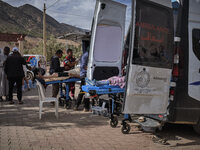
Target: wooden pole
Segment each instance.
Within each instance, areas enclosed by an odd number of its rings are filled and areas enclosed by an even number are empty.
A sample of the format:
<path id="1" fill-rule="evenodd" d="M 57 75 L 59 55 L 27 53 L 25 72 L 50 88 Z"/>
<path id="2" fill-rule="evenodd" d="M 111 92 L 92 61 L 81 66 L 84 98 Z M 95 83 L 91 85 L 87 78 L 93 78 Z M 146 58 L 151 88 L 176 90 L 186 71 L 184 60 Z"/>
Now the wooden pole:
<path id="1" fill-rule="evenodd" d="M 18 38 L 16 39 L 19 41 L 17 41 L 19 45 L 18 50 L 19 48 L 19 51 L 23 57 L 24 53 L 24 44 L 23 46 L 24 37 L 22 35 Z"/>
<path id="2" fill-rule="evenodd" d="M 46 60 L 47 60 L 47 56 L 46 45 L 46 6 L 44 2 L 43 16 L 43 57 L 44 55 Z"/>
<path id="3" fill-rule="evenodd" d="M 24 55 L 24 49 L 23 44 L 23 40 L 19 40 L 19 50 L 22 56 Z"/>

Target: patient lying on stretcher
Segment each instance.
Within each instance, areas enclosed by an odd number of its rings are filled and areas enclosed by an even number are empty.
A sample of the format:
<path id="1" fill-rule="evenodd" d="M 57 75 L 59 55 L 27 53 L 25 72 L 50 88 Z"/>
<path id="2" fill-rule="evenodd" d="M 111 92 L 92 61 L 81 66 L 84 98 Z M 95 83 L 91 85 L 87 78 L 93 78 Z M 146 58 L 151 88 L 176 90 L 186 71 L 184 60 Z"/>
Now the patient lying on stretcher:
<path id="1" fill-rule="evenodd" d="M 44 76 L 40 74 L 40 72 L 37 73 L 36 77 L 44 79 L 48 79 L 60 77 L 73 77 L 80 78 L 80 68 L 76 68 L 71 70 L 70 70 L 66 72 L 53 73 L 52 75 L 48 75 Z"/>
<path id="2" fill-rule="evenodd" d="M 34 73 L 34 80 L 37 79 L 40 83 L 41 81 L 41 84 L 45 87 L 46 87 L 45 80 L 47 79 L 51 79 L 61 77 L 73 77 L 80 78 L 80 68 L 76 68 L 71 70 L 70 70 L 66 72 L 53 73 L 52 75 L 46 75 L 42 74 L 39 70 L 35 70 L 33 71 Z"/>
<path id="3" fill-rule="evenodd" d="M 124 88 L 126 83 L 125 78 L 125 76 L 119 77 L 121 76 L 114 76 L 110 78 L 109 78 L 106 80 L 97 81 L 93 80 L 86 79 L 86 81 L 89 85 L 96 86 L 109 85 L 116 86 L 120 86 L 120 88 Z"/>

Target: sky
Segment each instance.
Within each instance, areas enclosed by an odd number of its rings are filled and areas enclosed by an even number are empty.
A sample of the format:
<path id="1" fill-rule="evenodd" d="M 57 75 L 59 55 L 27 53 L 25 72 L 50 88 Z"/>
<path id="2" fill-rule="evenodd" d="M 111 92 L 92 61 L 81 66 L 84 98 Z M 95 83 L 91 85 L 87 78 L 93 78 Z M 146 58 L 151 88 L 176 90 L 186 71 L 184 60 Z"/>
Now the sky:
<path id="1" fill-rule="evenodd" d="M 30 4 L 40 9 L 41 10 L 43 10 L 43 5 L 45 1 L 47 9 L 47 14 L 51 16 L 59 22 L 69 24 L 78 27 L 90 30 L 93 16 L 94 12 L 95 4 L 96 0 L 3 0 L 3 1 L 8 3 L 13 6 L 18 7 L 25 4 Z M 126 28 L 127 28 L 131 18 L 130 16 L 131 12 L 131 0 L 114 0 L 120 2 L 127 5 L 127 11 L 126 24 Z"/>
<path id="2" fill-rule="evenodd" d="M 92 19 L 94 14 L 94 11 L 96 0 L 3 0 L 3 1 L 8 3 L 13 6 L 18 7 L 25 4 L 30 4 L 36 7 L 41 10 L 43 10 L 43 6 L 45 2 L 46 4 L 47 10 L 47 14 L 51 16 L 59 22 L 68 24 L 85 29 L 91 30 Z M 127 5 L 126 18 L 126 31 L 127 31 L 131 18 L 131 1 L 133 0 L 113 0 L 124 4 Z M 174 1 L 178 1 L 176 0 L 171 0 Z"/>

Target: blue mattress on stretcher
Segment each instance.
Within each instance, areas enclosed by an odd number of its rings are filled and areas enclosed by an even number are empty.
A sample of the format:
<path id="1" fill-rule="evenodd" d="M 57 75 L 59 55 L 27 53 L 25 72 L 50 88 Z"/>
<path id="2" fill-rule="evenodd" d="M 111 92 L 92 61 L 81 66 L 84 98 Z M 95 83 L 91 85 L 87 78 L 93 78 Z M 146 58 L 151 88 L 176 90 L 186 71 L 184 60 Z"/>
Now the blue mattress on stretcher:
<path id="1" fill-rule="evenodd" d="M 118 87 L 120 86 L 115 86 L 107 85 L 97 86 L 86 85 L 82 86 L 82 89 L 83 91 L 88 93 L 95 92 L 95 94 L 107 94 L 120 93 L 124 93 L 125 91 L 125 89 L 123 88 Z"/>

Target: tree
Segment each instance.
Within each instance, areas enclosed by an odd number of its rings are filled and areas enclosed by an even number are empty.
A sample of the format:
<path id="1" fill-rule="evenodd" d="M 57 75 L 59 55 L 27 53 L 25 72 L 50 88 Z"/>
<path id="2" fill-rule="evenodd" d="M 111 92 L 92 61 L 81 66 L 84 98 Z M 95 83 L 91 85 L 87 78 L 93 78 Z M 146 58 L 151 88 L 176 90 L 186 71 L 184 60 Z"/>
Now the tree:
<path id="1" fill-rule="evenodd" d="M 68 48 L 72 49 L 73 51 L 74 56 L 77 58 L 79 58 L 80 57 L 82 53 L 81 48 L 81 43 L 78 47 L 73 45 L 68 45 Z"/>
<path id="2" fill-rule="evenodd" d="M 61 49 L 62 50 L 66 49 L 66 45 L 62 43 L 59 43 L 57 42 L 55 37 L 51 36 L 49 40 L 47 42 L 47 61 L 50 61 L 51 57 L 55 54 L 58 49 Z"/>
<path id="3" fill-rule="evenodd" d="M 54 36 L 50 36 L 49 40 L 48 38 L 46 45 L 47 44 L 46 48 L 47 50 L 47 62 L 49 62 L 51 58 L 55 53 L 58 49 L 64 50 L 66 48 L 65 44 L 57 42 L 55 37 Z M 43 41 L 41 40 L 37 46 L 29 50 L 24 50 L 24 54 L 35 54 L 42 55 L 43 53 Z"/>
<path id="4" fill-rule="evenodd" d="M 79 58 L 80 57 L 82 53 L 81 48 L 81 44 L 77 46 L 76 46 L 72 44 L 71 44 L 66 47 L 66 44 L 61 43 L 60 44 L 52 34 L 49 39 L 47 41 L 47 47 L 46 45 L 47 53 L 47 62 L 49 62 L 52 56 L 55 55 L 56 51 L 59 49 L 63 50 L 63 51 L 67 49 L 68 48 L 72 49 L 73 51 L 74 56 L 77 58 Z M 24 54 L 29 54 L 42 55 L 43 53 L 43 43 L 42 38 L 34 48 L 32 44 L 33 43 L 28 43 L 26 40 L 24 43 Z M 61 57 L 61 61 L 65 58 L 64 54 L 62 59 Z"/>

